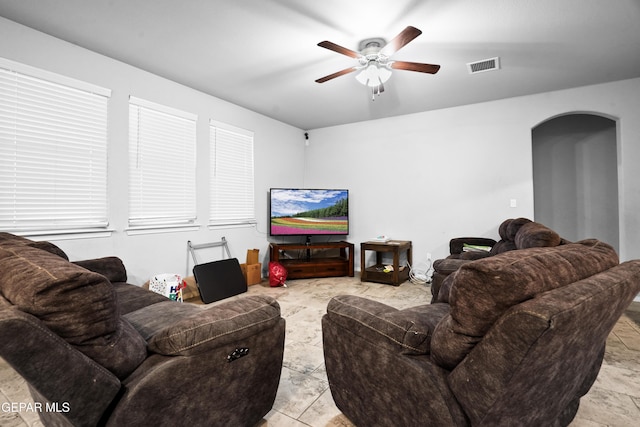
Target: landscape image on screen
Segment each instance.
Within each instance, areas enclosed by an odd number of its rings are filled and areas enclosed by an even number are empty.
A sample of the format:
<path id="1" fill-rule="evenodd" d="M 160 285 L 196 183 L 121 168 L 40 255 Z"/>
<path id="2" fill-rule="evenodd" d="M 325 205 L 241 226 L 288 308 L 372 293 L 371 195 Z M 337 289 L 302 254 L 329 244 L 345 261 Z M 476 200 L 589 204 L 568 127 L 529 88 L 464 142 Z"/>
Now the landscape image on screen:
<path id="1" fill-rule="evenodd" d="M 287 235 L 348 234 L 348 190 L 297 189 L 271 189 L 270 222 L 270 235 Z"/>

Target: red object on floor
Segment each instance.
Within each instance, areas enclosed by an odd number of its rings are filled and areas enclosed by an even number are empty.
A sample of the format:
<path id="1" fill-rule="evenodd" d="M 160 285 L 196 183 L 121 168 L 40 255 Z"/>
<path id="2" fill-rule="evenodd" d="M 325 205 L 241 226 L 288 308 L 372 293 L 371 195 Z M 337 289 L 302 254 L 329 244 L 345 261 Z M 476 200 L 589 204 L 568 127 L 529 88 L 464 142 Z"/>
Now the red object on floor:
<path id="1" fill-rule="evenodd" d="M 285 286 L 285 282 L 287 277 L 287 271 L 283 265 L 277 262 L 271 261 L 269 264 L 269 282 L 271 287 Z"/>

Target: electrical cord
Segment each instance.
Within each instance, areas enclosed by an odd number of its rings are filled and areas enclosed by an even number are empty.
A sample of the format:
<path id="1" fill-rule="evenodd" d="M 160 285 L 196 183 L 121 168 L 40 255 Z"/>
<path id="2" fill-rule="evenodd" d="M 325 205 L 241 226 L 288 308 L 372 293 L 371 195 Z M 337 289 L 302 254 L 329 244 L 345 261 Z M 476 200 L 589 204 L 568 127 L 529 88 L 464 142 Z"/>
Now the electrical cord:
<path id="1" fill-rule="evenodd" d="M 409 278 L 412 283 L 422 285 L 426 284 L 431 283 L 431 277 L 433 272 L 431 258 L 427 258 L 425 262 L 418 263 L 415 267 L 407 263 L 410 270 L 409 273 Z"/>

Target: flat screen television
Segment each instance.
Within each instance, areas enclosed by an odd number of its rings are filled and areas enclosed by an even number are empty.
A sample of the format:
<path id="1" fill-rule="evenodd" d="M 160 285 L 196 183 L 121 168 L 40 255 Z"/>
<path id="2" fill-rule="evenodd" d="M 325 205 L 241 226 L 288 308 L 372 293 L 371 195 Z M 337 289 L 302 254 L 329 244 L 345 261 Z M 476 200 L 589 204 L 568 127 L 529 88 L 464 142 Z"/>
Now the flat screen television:
<path id="1" fill-rule="evenodd" d="M 342 189 L 312 189 L 290 188 L 271 188 L 270 193 L 269 213 L 270 221 L 269 232 L 271 236 L 307 236 L 307 240 L 313 235 L 347 235 L 349 231 L 348 196 L 348 190 Z"/>

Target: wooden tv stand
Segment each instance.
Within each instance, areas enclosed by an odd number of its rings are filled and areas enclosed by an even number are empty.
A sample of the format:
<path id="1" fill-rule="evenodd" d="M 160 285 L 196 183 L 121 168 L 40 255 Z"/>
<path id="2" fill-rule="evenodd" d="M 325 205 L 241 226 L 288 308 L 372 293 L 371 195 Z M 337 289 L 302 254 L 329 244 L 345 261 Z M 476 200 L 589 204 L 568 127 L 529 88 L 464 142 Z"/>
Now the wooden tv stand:
<path id="1" fill-rule="evenodd" d="M 270 259 L 283 265 L 287 271 L 287 278 L 292 279 L 322 277 L 349 276 L 354 277 L 354 244 L 346 242 L 329 242 L 325 243 L 295 244 L 282 244 L 270 243 Z M 321 250 L 330 250 L 333 249 L 339 249 L 337 256 L 327 256 L 324 253 L 319 256 L 315 256 L 314 252 Z M 289 256 L 286 259 L 283 254 Z"/>

